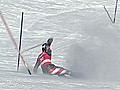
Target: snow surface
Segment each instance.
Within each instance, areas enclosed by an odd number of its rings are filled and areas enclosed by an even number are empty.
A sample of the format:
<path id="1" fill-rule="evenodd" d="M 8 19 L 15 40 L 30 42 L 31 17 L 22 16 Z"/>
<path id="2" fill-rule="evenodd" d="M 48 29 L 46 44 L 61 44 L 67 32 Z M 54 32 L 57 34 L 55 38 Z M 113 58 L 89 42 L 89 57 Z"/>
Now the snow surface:
<path id="1" fill-rule="evenodd" d="M 104 9 L 103 5 L 105 5 L 113 19 L 115 4 L 115 0 L 55 0 L 0 0 L 0 9 L 2 12 L 17 43 L 19 42 L 19 34 L 20 28 L 21 12 L 24 12 L 24 21 L 23 32 L 22 47 L 22 51 L 33 46 L 44 42 L 50 37 L 54 37 L 54 41 L 52 45 L 53 52 L 53 56 L 52 60 L 54 64 L 64 67 L 76 73 L 77 73 L 75 78 L 70 77 L 64 78 L 66 77 L 51 76 L 47 75 L 43 75 L 40 68 L 37 75 L 29 75 L 25 67 L 24 66 L 22 60 L 20 63 L 20 68 L 19 72 L 16 71 L 17 67 L 17 52 L 6 30 L 2 20 L 0 20 L 0 53 L 0 90 L 11 90 L 9 89 L 16 90 L 56 90 L 91 90 L 120 90 L 120 18 L 120 1 L 118 4 L 118 10 L 117 14 L 116 23 L 113 24 L 109 19 Z M 30 68 L 31 73 L 37 57 L 41 51 L 41 46 L 31 50 L 23 53 L 23 55 Z"/>

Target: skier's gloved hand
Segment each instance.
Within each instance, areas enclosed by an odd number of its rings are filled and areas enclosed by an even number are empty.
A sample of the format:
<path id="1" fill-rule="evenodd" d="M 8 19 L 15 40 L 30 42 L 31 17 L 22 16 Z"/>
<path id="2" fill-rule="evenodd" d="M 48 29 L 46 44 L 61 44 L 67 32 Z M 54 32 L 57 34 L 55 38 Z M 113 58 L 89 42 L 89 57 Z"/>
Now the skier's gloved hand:
<path id="1" fill-rule="evenodd" d="M 47 45 L 50 46 L 53 41 L 53 38 L 52 37 L 47 40 Z"/>

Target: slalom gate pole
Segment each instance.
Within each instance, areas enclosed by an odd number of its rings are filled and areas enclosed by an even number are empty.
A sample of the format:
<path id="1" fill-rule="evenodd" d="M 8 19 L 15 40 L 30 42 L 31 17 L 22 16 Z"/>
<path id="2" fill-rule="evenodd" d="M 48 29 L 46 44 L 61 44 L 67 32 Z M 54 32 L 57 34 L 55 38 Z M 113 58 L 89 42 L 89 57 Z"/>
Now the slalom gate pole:
<path id="1" fill-rule="evenodd" d="M 43 44 L 39 44 L 37 45 L 36 45 L 25 50 L 20 53 L 23 53 L 30 50 L 35 48 Z"/>
<path id="2" fill-rule="evenodd" d="M 17 48 L 17 44 L 14 38 L 13 37 L 13 36 L 7 24 L 1 11 L 0 12 L 0 16 L 3 22 L 8 33 L 9 34 L 12 41 L 15 47 L 15 48 L 20 55 L 21 58 L 24 64 L 24 65 L 26 68 L 29 74 L 31 75 L 31 72 L 29 68 L 28 69 L 28 64 L 26 63 L 24 58 L 23 57 L 21 53 Z"/>
<path id="3" fill-rule="evenodd" d="M 115 23 L 117 10 L 118 0 L 116 0 L 116 4 L 115 9 L 114 18 L 113 23 Z"/>
<path id="4" fill-rule="evenodd" d="M 23 21 L 23 15 L 24 13 L 22 11 L 21 23 L 20 35 L 19 48 L 19 52 L 22 50 L 21 49 L 21 43 L 22 37 L 22 33 Z M 18 61 L 17 68 L 17 72 L 19 70 L 19 66 L 20 58 L 20 52 L 19 54 L 18 52 Z"/>
<path id="5" fill-rule="evenodd" d="M 105 6 L 106 5 L 103 5 L 106 12 L 108 16 L 112 23 L 114 23 L 112 20 L 112 19 L 108 11 Z"/>

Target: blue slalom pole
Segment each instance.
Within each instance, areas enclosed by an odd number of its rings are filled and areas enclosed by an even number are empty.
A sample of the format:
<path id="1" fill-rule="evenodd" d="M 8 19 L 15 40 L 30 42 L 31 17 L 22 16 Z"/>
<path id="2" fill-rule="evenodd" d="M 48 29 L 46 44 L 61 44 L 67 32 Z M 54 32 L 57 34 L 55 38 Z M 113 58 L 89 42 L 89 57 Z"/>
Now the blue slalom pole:
<path id="1" fill-rule="evenodd" d="M 19 69 L 20 57 L 21 46 L 22 34 L 23 21 L 23 15 L 24 13 L 22 11 L 21 23 L 20 36 L 19 44 L 19 48 L 18 59 L 17 72 Z"/>

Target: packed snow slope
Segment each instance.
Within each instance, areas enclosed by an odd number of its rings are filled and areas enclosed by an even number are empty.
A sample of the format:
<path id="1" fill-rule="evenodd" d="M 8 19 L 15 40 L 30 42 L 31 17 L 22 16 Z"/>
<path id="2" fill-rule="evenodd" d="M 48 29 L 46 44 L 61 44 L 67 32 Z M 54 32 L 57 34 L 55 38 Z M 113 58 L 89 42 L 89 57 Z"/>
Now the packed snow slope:
<path id="1" fill-rule="evenodd" d="M 114 17 L 115 0 L 82 0 L 0 0 L 0 8 L 18 45 L 19 41 L 20 24 L 21 16 L 21 12 L 24 12 L 23 36 L 22 41 L 22 51 L 35 45 L 41 44 L 45 42 L 49 37 L 53 37 L 54 39 L 52 46 L 53 53 L 52 62 L 56 65 L 62 66 L 70 70 L 75 73 L 75 78 L 66 78 L 54 76 L 49 76 L 43 75 L 39 67 L 38 75 L 29 75 L 21 59 L 20 68 L 19 72 L 16 72 L 17 64 L 17 58 L 18 54 L 0 17 L 0 41 L 1 42 L 0 47 L 0 89 L 23 89 L 28 90 L 32 89 L 37 90 L 39 89 L 44 90 L 67 90 L 65 89 L 73 90 L 103 90 L 101 89 L 108 90 L 115 90 L 120 89 L 119 81 L 120 81 L 120 38 L 120 2 L 118 2 L 118 8 L 117 12 L 116 23 L 112 23 L 108 17 L 104 9 L 103 5 L 105 5 L 112 18 Z M 37 57 L 41 51 L 41 46 L 23 53 L 22 54 L 30 67 L 31 73 Z"/>

